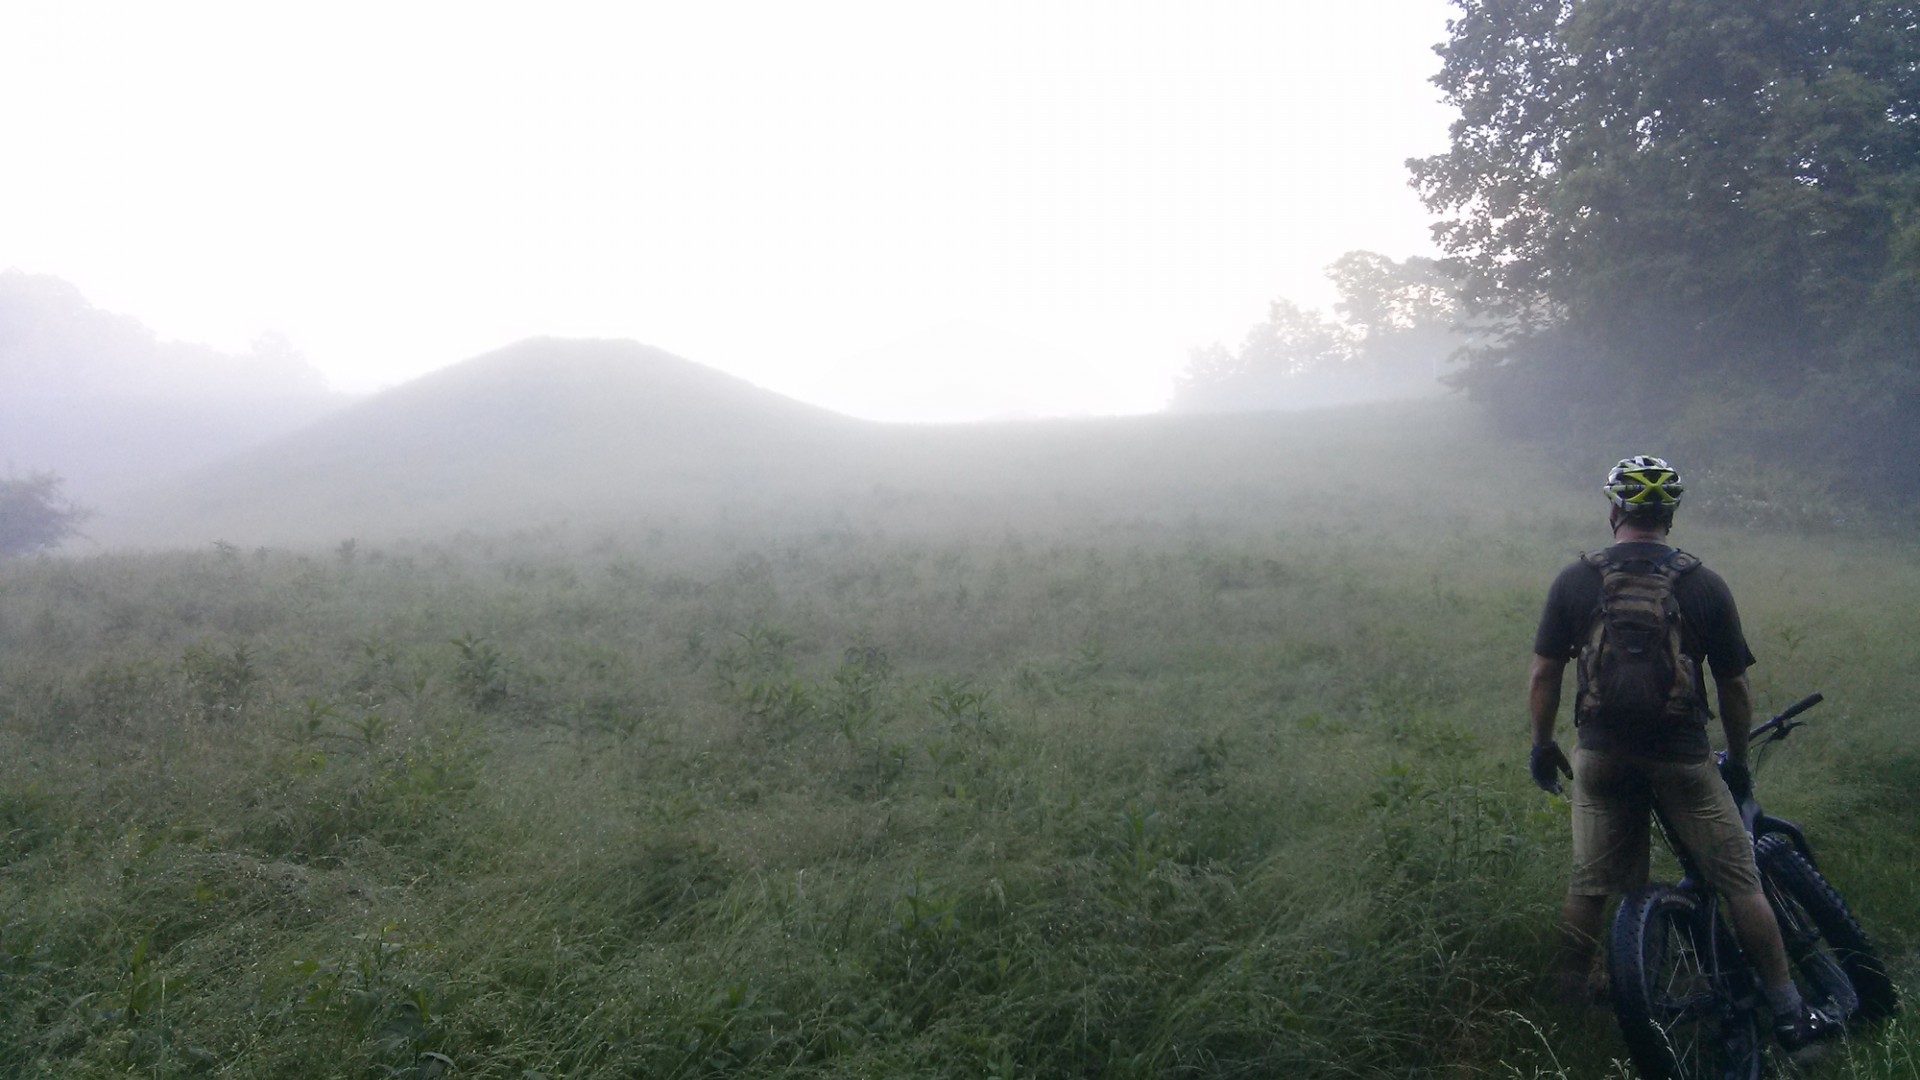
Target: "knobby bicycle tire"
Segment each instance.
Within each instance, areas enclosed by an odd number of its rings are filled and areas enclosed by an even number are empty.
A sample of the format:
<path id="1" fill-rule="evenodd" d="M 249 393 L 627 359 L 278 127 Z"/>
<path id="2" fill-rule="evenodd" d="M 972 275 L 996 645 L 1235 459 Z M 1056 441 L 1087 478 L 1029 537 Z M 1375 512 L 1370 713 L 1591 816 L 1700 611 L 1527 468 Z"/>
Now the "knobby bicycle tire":
<path id="1" fill-rule="evenodd" d="M 1811 1004 L 1828 1006 L 1848 1020 L 1872 1021 L 1891 1017 L 1898 1009 L 1897 991 L 1868 937 L 1839 894 L 1783 835 L 1761 836 L 1755 847 L 1756 861 L 1779 920 L 1787 952 L 1806 987 Z M 1834 967 L 1845 974 L 1843 980 L 1834 979 Z"/>
<path id="2" fill-rule="evenodd" d="M 1739 964 L 1737 948 L 1725 924 L 1713 917 L 1702 894 L 1669 885 L 1649 885 L 1627 896 L 1615 916 L 1608 946 L 1613 1006 L 1636 1070 L 1647 1080 L 1758 1080 L 1762 1065 L 1761 1035 L 1751 977 L 1743 966 L 1721 971 L 1720 964 Z"/>

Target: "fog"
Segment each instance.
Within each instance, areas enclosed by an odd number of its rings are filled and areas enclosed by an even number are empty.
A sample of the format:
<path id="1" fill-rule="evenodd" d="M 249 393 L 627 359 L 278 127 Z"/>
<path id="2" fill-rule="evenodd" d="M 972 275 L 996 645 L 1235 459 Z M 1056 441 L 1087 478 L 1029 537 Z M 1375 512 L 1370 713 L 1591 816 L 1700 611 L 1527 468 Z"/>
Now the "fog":
<path id="1" fill-rule="evenodd" d="M 974 371 L 997 391 L 968 414 L 1145 412 L 1163 403 L 1186 350 L 1249 325 L 1276 294 L 1321 301 L 1320 267 L 1352 247 L 1405 255 L 1429 250 L 1428 217 L 1404 179 L 1403 159 L 1444 145 L 1447 119 L 1429 82 L 1448 10 L 1445 0 L 1370 0 L 1328 8 L 1235 1 L 1193 9 L 1156 3 L 904 5 L 848 0 L 817 4 L 587 5 L 527 13 L 444 4 L 334 6 L 323 13 L 212 2 L 164 12 L 121 0 L 85 0 L 0 16 L 0 97 L 29 105 L 0 117 L 15 168 L 0 176 L 0 264 L 67 279 L 106 309 L 134 313 L 163 336 L 243 354 L 262 332 L 282 333 L 338 388 L 370 392 L 531 336 L 616 337 L 646 342 L 820 406 L 880 419 L 931 419 L 917 401 L 952 380 L 922 364 L 868 362 L 962 321 L 1029 344 L 1024 378 Z"/>
<path id="2" fill-rule="evenodd" d="M 352 405 L 308 427 L 117 501 L 100 504 L 87 530 L 91 543 L 111 547 L 200 546 L 217 539 L 240 545 L 332 546 L 343 540 L 427 539 L 545 529 L 636 534 L 669 522 L 707 524 L 726 519 L 811 531 L 854 516 L 909 533 L 991 537 L 1010 527 L 1094 519 L 1173 521 L 1239 501 L 1264 504 L 1335 484 L 1399 483 L 1358 474 L 1351 447 L 1385 439 L 1404 468 L 1425 452 L 1407 440 L 1416 429 L 1443 440 L 1474 426 L 1463 403 L 1348 409 L 1296 415 L 1172 416 L 942 425 L 882 424 L 838 416 L 636 343 L 545 340 L 522 343 Z M 1291 485 L 1275 483 L 1282 462 L 1297 476 Z"/>
<path id="3" fill-rule="evenodd" d="M 265 334 L 244 354 L 224 353 L 209 346 L 163 340 L 136 318 L 96 308 L 70 283 L 51 277 L 0 269 L 0 465 L 21 471 L 54 471 L 67 482 L 68 494 L 84 502 L 106 504 L 301 427 L 352 399 L 327 390 L 325 378 L 282 338 Z"/>
<path id="4" fill-rule="evenodd" d="M 1822 690 L 1834 703 L 1766 781 L 1823 854 L 1794 889 L 1830 911 L 1797 954 L 1811 1002 L 1859 1001 L 1842 1054 L 1856 1072 L 1920 1059 L 1912 1025 L 1865 1023 L 1915 971 L 1912 685 L 1920 599 L 1911 517 L 1920 491 L 1920 288 L 1907 173 L 1853 187 L 1854 165 L 1915 161 L 1920 108 L 1888 109 L 1844 58 L 1912 56 L 1908 10 L 1806 8 L 1691 27 L 1638 5 L 1454 2 L 1440 83 L 1461 113 L 1448 154 L 1406 161 L 1441 130 L 1419 96 L 1447 0 L 890 4 L 861 0 L 542 7 L 167 5 L 78 0 L 1 14 L 0 139 L 30 165 L 1 173 L 0 427 L 0 1075 L 471 1076 L 1590 1076 L 1625 1069 L 1612 1027 L 1552 1001 L 1553 919 L 1569 863 L 1566 807 L 1528 782 L 1525 670 L 1547 583 L 1609 534 L 1603 470 L 1628 453 L 1668 456 L 1687 479 L 1674 537 L 1728 581 L 1758 665 L 1735 681 L 1763 709 Z M 1695 47 L 1709 29 L 1722 58 L 1774 58 L 1777 36 L 1805 38 L 1825 99 L 1748 64 L 1767 92 L 1698 101 Z M 1794 145 L 1793 200 L 1668 180 L 1746 138 L 1718 176 L 1750 176 Z M 1628 918 L 1606 950 L 1617 992 L 1659 947 Z M 1797 123 L 1851 112 L 1873 139 L 1801 139 Z M 1848 242 L 1800 265 L 1770 256 L 1851 221 Z M 1603 214 L 1582 202 L 1620 167 L 1644 186 Z M 1621 156 L 1579 169 L 1540 150 L 1612 145 Z M 1712 113 L 1780 108 L 1758 127 Z M 1409 213 L 1409 170 L 1436 215 Z M 1710 117 L 1662 145 L 1669 118 Z M 1418 253 L 1430 224 L 1451 257 Z"/>
<path id="5" fill-rule="evenodd" d="M 0 123 L 23 167 L 0 180 L 0 468 L 62 475 L 69 495 L 94 508 L 97 542 L 137 535 L 151 507 L 213 497 L 218 475 L 241 491 L 299 489 L 262 462 L 323 453 L 308 427 L 355 401 L 534 336 L 637 341 L 834 414 L 910 424 L 1149 414 L 1168 407 L 1193 348 L 1243 335 L 1277 295 L 1324 304 L 1328 263 L 1355 247 L 1403 256 L 1431 250 L 1427 216 L 1404 180 L 1404 158 L 1443 145 L 1446 117 L 1428 80 L 1447 11 L 1444 0 L 1372 0 L 1334 13 L 1237 2 L 1190 13 L 1152 4 L 914 8 L 868 3 L 558 10 L 535 20 L 425 5 L 401 14 L 349 4 L 328 17 L 217 6 L 160 14 L 114 0 L 0 16 L 0 93 L 31 104 Z M 425 513 L 450 496 L 406 489 L 391 528 L 472 517 Z M 1294 402 L 1349 403 L 1378 393 L 1329 385 L 1285 388 Z M 572 515 L 586 499 L 553 499 L 564 484 L 548 476 L 541 497 Z M 373 472 L 410 475 L 404 457 Z"/>
<path id="6" fill-rule="evenodd" d="M 790 520 L 810 528 L 846 515 L 878 514 L 899 529 L 989 534 L 1015 518 L 1054 519 L 1069 505 L 1120 515 L 1181 515 L 1235 490 L 1256 499 L 1264 462 L 1310 453 L 1312 429 L 1363 439 L 1367 425 L 1404 426 L 1407 413 L 1353 409 L 1278 418 L 1270 410 L 1352 405 L 1371 397 L 1433 397 L 1443 392 L 1422 363 L 1322 371 L 1266 384 L 1223 381 L 1186 411 L 1257 410 L 1236 420 L 1209 415 L 1058 419 L 1021 418 L 1013 398 L 994 399 L 993 378 L 1019 377 L 1034 343 L 961 321 L 872 359 L 874 366 L 935 366 L 920 378 L 930 389 L 905 410 L 923 423 L 866 421 L 796 400 L 699 363 L 633 341 L 537 338 L 469 359 L 389 390 L 357 398 L 325 391 L 323 377 L 285 340 L 265 336 L 242 355 L 163 339 L 135 318 L 94 307 L 70 282 L 12 271 L 0 275 L 0 458 L 17 473 L 53 472 L 65 480 L 65 495 L 93 513 L 69 551 L 231 544 L 329 547 L 351 537 L 370 542 L 549 529 L 642 531 L 666 520 Z M 1466 412 L 1437 401 L 1420 422 L 1466 422 Z M 928 423 L 997 409 L 1006 418 L 986 423 Z"/>

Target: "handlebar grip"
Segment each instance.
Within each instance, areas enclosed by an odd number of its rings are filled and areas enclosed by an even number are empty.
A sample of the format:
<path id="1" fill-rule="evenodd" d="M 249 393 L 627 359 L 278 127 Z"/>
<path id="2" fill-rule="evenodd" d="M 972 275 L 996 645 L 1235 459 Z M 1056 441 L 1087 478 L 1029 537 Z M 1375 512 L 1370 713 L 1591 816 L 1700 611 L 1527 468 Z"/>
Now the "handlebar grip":
<path id="1" fill-rule="evenodd" d="M 1768 735 L 1775 737 L 1782 737 L 1792 729 L 1787 722 L 1819 703 L 1823 700 L 1823 693 L 1815 692 L 1795 703 L 1765 722 L 1752 728 L 1749 733 L 1750 739 Z"/>
<path id="2" fill-rule="evenodd" d="M 1773 718 L 1775 722 L 1784 722 L 1793 718 L 1823 701 L 1823 694 L 1819 692 L 1814 692 L 1789 707 Z"/>

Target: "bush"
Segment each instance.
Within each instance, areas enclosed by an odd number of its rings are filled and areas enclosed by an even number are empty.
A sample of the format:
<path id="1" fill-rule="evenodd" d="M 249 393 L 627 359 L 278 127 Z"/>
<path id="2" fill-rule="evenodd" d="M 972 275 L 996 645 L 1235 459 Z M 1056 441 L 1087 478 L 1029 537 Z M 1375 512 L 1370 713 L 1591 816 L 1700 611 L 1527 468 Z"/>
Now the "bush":
<path id="1" fill-rule="evenodd" d="M 79 535 L 79 527 L 92 512 L 67 500 L 61 490 L 63 481 L 53 473 L 31 473 L 24 477 L 10 475 L 0 479 L 0 557 L 17 556 L 56 546 L 68 538 Z"/>

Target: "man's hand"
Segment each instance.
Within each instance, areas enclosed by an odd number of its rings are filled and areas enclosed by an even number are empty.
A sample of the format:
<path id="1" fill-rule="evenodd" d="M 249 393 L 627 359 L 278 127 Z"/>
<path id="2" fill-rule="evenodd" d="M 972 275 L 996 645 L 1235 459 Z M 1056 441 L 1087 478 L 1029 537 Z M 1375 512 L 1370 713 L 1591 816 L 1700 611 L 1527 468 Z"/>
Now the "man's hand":
<path id="1" fill-rule="evenodd" d="M 1545 792 L 1556 795 L 1564 793 L 1558 776 L 1563 775 L 1570 779 L 1573 775 L 1570 763 L 1556 741 L 1533 745 L 1530 755 L 1529 768 L 1533 781 Z"/>
<path id="2" fill-rule="evenodd" d="M 1743 801 L 1752 795 L 1752 778 L 1748 763 L 1744 758 L 1730 756 L 1721 764 L 1720 771 L 1736 801 Z"/>

